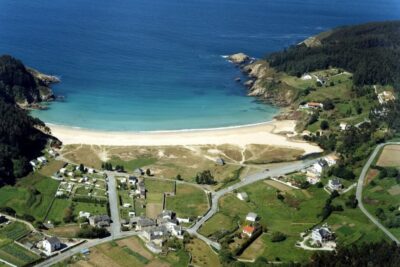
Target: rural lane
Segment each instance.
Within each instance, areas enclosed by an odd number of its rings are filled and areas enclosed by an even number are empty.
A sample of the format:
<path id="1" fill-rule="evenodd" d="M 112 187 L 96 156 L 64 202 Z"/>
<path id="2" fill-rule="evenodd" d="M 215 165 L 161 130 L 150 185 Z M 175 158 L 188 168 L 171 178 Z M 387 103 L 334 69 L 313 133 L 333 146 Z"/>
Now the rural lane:
<path id="1" fill-rule="evenodd" d="M 372 163 L 378 154 L 381 148 L 385 146 L 386 145 L 395 144 L 400 145 L 400 142 L 386 142 L 388 143 L 379 144 L 375 149 L 364 166 L 361 172 L 357 185 L 356 193 L 356 197 L 358 201 L 358 205 L 361 211 L 380 229 L 392 240 L 398 244 L 400 244 L 400 241 L 385 227 L 372 215 L 367 211 L 363 204 L 362 193 L 365 178 L 370 167 Z"/>
<path id="2" fill-rule="evenodd" d="M 119 211 L 119 204 L 116 180 L 115 176 L 113 172 L 106 172 L 107 176 L 108 194 L 110 210 L 112 222 L 110 228 L 110 232 L 112 237 L 117 237 L 120 233 L 121 224 L 120 220 Z"/>

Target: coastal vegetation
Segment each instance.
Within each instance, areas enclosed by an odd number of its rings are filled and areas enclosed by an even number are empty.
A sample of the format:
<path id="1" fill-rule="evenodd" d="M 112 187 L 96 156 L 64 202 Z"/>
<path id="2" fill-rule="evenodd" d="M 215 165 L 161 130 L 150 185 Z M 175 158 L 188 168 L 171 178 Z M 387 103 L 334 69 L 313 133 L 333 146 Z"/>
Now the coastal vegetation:
<path id="1" fill-rule="evenodd" d="M 50 137 L 49 130 L 41 120 L 32 117 L 24 110 L 20 108 L 17 104 L 21 105 L 28 104 L 48 99 L 52 94 L 42 81 L 31 74 L 20 61 L 10 56 L 1 56 L 0 59 L 0 154 L 0 185 L 15 183 L 15 179 L 26 175 L 31 171 L 30 160 L 40 155 Z"/>

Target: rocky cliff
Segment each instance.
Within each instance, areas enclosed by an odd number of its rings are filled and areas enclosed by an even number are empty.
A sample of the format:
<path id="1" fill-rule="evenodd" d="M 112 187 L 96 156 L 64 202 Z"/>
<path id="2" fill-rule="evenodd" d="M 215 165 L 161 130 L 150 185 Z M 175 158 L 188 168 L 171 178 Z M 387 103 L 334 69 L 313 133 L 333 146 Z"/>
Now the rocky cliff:
<path id="1" fill-rule="evenodd" d="M 22 107 L 31 107 L 38 106 L 38 103 L 44 101 L 50 101 L 54 99 L 54 94 L 50 87 L 51 83 L 59 82 L 58 78 L 48 75 L 43 74 L 33 69 L 25 67 L 22 62 L 8 55 L 4 55 L 0 57 L 0 94 L 7 102 L 19 104 Z"/>
<path id="2" fill-rule="evenodd" d="M 248 95 L 256 97 L 264 101 L 283 107 L 291 105 L 297 99 L 297 90 L 285 83 L 279 78 L 280 74 L 270 67 L 267 61 L 263 60 L 250 60 L 250 57 L 242 53 L 239 53 L 229 56 L 230 61 L 237 65 L 241 68 L 242 72 L 246 74 L 249 78 L 244 84 L 248 89 Z"/>

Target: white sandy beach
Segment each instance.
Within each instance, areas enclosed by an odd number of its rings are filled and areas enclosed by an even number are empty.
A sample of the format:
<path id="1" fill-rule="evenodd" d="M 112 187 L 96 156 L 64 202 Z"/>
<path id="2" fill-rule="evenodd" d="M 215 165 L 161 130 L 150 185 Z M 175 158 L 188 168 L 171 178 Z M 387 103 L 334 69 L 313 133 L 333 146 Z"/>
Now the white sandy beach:
<path id="1" fill-rule="evenodd" d="M 157 146 L 180 145 L 208 145 L 231 144 L 240 146 L 244 146 L 250 144 L 258 144 L 271 145 L 305 150 L 305 154 L 319 152 L 323 151 L 317 146 L 306 142 L 289 140 L 283 132 L 294 132 L 295 121 L 286 120 L 284 121 L 274 121 L 262 124 L 228 128 L 184 131 L 146 132 L 112 132 L 80 129 L 55 125 L 49 125 L 53 135 L 60 139 L 65 144 L 79 144 L 100 145 L 123 146 Z"/>

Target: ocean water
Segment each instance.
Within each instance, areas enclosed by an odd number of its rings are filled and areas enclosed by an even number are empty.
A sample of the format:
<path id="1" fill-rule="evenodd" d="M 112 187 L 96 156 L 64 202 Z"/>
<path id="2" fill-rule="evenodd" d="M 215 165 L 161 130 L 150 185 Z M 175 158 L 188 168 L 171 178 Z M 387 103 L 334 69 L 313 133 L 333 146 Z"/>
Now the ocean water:
<path id="1" fill-rule="evenodd" d="M 254 57 L 261 57 L 269 52 L 281 49 L 326 29 L 341 25 L 400 18 L 400 1 L 396 0 L 272 0 L 187 0 L 95 0 L 58 0 L 20 0 L 16 1 L 0 0 L 0 54 L 12 54 L 28 65 L 47 73 L 60 76 L 63 82 L 53 87 L 55 94 L 65 96 L 65 101 L 52 103 L 49 110 L 32 112 L 47 123 L 102 130 L 128 131 L 171 130 L 234 126 L 268 121 L 278 112 L 277 108 L 257 102 L 254 98 L 246 97 L 246 89 L 233 80 L 241 73 L 221 56 L 242 51 Z"/>

